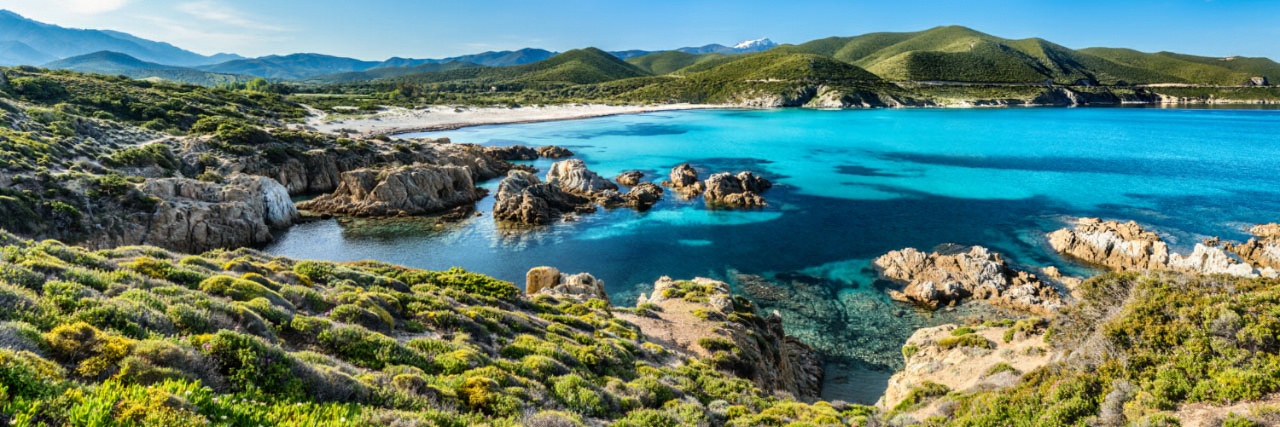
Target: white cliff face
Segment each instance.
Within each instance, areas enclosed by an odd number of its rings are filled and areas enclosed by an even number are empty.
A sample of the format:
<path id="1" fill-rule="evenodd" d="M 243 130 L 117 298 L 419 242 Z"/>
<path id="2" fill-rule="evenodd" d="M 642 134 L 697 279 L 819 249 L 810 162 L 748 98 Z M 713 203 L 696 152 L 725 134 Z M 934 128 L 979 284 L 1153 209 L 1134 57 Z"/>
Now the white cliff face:
<path id="1" fill-rule="evenodd" d="M 1170 256 L 1169 265 L 1170 269 L 1193 273 L 1208 274 L 1223 274 L 1241 277 L 1256 277 L 1260 275 L 1249 265 L 1241 263 L 1228 255 L 1225 251 L 1219 248 L 1209 247 L 1198 243 L 1191 254 L 1184 256 L 1176 253 Z"/>
<path id="2" fill-rule="evenodd" d="M 271 178 L 259 177 L 259 185 L 262 187 L 266 211 L 265 218 L 267 225 L 273 228 L 283 228 L 292 225 L 300 216 L 295 204 L 291 200 L 287 188 Z"/>

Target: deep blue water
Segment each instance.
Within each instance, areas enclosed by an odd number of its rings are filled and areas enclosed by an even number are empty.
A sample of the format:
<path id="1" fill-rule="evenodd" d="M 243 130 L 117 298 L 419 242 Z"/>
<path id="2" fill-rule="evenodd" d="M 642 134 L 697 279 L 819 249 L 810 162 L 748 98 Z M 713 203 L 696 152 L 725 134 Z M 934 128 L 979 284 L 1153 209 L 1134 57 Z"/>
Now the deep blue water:
<path id="1" fill-rule="evenodd" d="M 337 260 L 375 259 L 431 269 L 459 266 L 522 284 L 527 269 L 548 264 L 569 272 L 587 271 L 604 280 L 616 303 L 627 303 L 638 289 L 664 275 L 725 277 L 729 270 L 772 276 L 787 272 L 804 272 L 852 292 L 875 279 L 865 271 L 870 259 L 902 247 L 932 248 L 943 243 L 980 244 L 1004 253 L 1015 263 L 1037 266 L 1053 264 L 1084 274 L 1047 250 L 1043 236 L 1077 215 L 1132 219 L 1157 229 L 1179 249 L 1210 235 L 1240 240 L 1247 224 L 1280 221 L 1280 111 L 1098 108 L 1040 108 L 1036 109 L 922 109 L 849 111 L 779 110 L 666 112 L 575 121 L 480 127 L 416 135 L 487 144 L 565 145 L 592 168 L 608 178 L 630 168 L 645 171 L 651 180 L 660 181 L 672 166 L 687 161 L 703 172 L 753 170 L 779 184 L 765 194 L 770 206 L 754 211 L 710 211 L 699 201 L 665 200 L 649 212 L 603 211 L 538 231 L 512 231 L 496 226 L 490 215 L 442 228 L 411 221 L 316 222 L 293 227 L 266 250 L 279 255 Z M 486 214 L 491 211 L 491 196 L 478 206 Z M 544 172 L 551 162 L 540 160 L 532 164 Z"/>

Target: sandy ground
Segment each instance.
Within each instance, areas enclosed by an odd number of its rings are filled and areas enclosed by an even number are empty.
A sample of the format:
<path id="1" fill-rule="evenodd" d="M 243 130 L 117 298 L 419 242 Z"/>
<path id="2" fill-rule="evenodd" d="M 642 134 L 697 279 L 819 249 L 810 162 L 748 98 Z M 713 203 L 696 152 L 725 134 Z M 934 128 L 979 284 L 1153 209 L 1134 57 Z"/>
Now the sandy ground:
<path id="1" fill-rule="evenodd" d="M 469 126 L 553 121 L 661 111 L 726 108 L 731 106 L 696 104 L 672 104 L 637 106 L 616 106 L 593 104 L 567 105 L 511 108 L 497 107 L 467 107 L 435 106 L 422 109 L 389 108 L 374 114 L 355 116 L 331 116 L 313 108 L 307 125 L 322 132 L 338 133 L 345 132 L 362 136 L 456 129 Z"/>

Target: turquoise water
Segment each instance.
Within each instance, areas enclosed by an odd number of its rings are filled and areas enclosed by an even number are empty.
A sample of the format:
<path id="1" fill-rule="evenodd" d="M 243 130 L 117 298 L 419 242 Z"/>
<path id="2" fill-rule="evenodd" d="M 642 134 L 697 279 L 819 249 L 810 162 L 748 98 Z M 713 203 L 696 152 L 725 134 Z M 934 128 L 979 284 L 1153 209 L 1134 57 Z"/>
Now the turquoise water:
<path id="1" fill-rule="evenodd" d="M 606 211 L 532 232 L 499 228 L 489 215 L 444 228 L 416 221 L 324 221 L 295 226 L 266 250 L 280 255 L 339 260 L 375 259 L 431 269 L 459 266 L 522 284 L 525 270 L 547 264 L 569 272 L 587 271 L 604 280 L 616 303 L 626 304 L 660 276 L 734 278 L 733 272 L 761 275 L 784 287 L 798 279 L 817 283 L 852 312 L 856 301 L 869 302 L 910 324 L 894 331 L 837 325 L 861 314 L 840 315 L 821 325 L 856 338 L 882 333 L 883 348 L 896 349 L 910 325 L 937 323 L 940 319 L 886 303 L 867 264 L 872 258 L 902 247 L 932 248 L 947 243 L 986 245 L 1027 266 L 1057 265 L 1085 274 L 1048 251 L 1042 237 L 1076 215 L 1131 219 L 1156 227 L 1179 249 L 1212 235 L 1241 240 L 1244 225 L 1280 220 L 1280 111 L 1099 108 L 1057 109 L 1018 109 L 817 111 L 792 109 L 669 112 L 574 121 L 483 127 L 416 135 L 487 144 L 563 145 L 571 149 L 594 170 L 610 177 L 629 169 L 643 170 L 656 182 L 674 165 L 688 161 L 702 172 L 754 170 L 778 183 L 765 194 L 770 206 L 754 211 L 709 211 L 698 201 L 665 200 L 645 214 L 623 209 Z M 871 367 L 894 369 L 896 359 L 843 348 L 841 342 L 821 342 L 826 352 Z M 480 202 L 479 210 L 490 213 L 492 197 Z M 551 162 L 540 160 L 531 164 L 545 171 Z"/>

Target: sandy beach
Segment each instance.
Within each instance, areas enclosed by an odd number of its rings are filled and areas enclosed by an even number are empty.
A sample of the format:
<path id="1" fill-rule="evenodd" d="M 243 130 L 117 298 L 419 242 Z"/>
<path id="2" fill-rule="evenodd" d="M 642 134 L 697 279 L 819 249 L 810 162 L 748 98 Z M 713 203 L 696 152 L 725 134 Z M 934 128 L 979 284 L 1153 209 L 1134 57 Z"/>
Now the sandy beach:
<path id="1" fill-rule="evenodd" d="M 726 105 L 689 104 L 633 105 L 574 104 L 562 105 L 512 108 L 498 107 L 434 106 L 421 109 L 412 109 L 393 107 L 372 114 L 357 116 L 330 116 L 318 110 L 312 110 L 312 115 L 308 120 L 308 126 L 323 132 L 338 133 L 345 132 L 355 135 L 367 136 L 456 129 L 470 126 L 554 121 L 651 112 L 700 109 L 736 108 Z"/>

